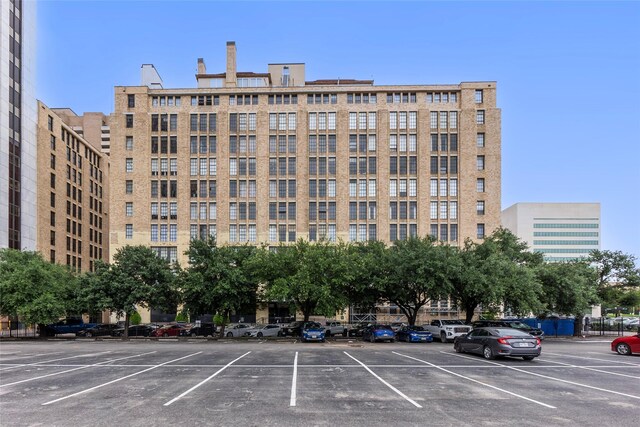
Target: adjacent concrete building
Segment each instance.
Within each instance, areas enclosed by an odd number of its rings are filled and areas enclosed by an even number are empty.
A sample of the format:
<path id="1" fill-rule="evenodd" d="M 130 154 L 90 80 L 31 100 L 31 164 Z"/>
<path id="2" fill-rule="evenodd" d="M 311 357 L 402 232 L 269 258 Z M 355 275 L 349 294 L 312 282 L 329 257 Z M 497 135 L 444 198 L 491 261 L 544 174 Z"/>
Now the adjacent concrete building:
<path id="1" fill-rule="evenodd" d="M 101 151 L 100 140 L 92 141 L 84 138 L 62 117 L 54 112 L 67 109 L 51 109 L 38 101 L 38 147 L 37 151 L 38 191 L 37 218 L 38 218 L 37 249 L 44 257 L 52 262 L 68 265 L 75 271 L 93 271 L 95 260 L 102 259 L 109 260 L 108 233 L 109 228 L 108 213 L 108 193 L 109 189 L 108 170 L 108 156 Z"/>
<path id="2" fill-rule="evenodd" d="M 148 244 L 164 257 L 186 263 L 184 252 L 192 238 L 216 235 L 220 243 L 263 243 L 292 242 L 299 238 L 353 241 L 375 239 L 388 242 L 413 236 L 432 235 L 455 246 L 467 238 L 480 239 L 500 225 L 500 176 L 501 164 L 500 110 L 496 106 L 496 82 L 475 82 L 445 85 L 376 86 L 372 80 L 334 79 L 306 81 L 304 63 L 269 64 L 267 73 L 237 71 L 235 42 L 226 43 L 226 71 L 209 74 L 203 59 L 198 59 L 197 89 L 163 89 L 162 80 L 152 64 L 142 66 L 143 86 L 115 87 L 115 109 L 111 123 L 111 253 L 126 244 Z"/>
<path id="3" fill-rule="evenodd" d="M 37 114 L 34 93 L 33 68 L 35 64 L 35 2 L 24 2 L 20 0 L 3 0 L 0 4 L 0 248 L 36 250 L 36 183 L 37 179 L 36 152 L 36 128 Z"/>
<path id="4" fill-rule="evenodd" d="M 552 262 L 569 261 L 589 256 L 590 251 L 601 248 L 600 212 L 600 203 L 517 203 L 502 211 L 502 224 L 530 246 L 532 251 L 542 253 L 546 261 Z"/>

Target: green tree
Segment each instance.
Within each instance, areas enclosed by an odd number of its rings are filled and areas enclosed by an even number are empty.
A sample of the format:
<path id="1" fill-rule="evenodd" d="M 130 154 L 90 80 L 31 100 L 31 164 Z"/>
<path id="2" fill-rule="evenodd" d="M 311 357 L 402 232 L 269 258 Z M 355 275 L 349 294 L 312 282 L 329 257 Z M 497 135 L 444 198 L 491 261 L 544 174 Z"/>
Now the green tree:
<path id="1" fill-rule="evenodd" d="M 385 254 L 387 250 L 384 242 L 379 241 L 369 241 L 365 242 L 360 242 L 347 246 L 347 263 L 348 267 L 351 271 L 344 282 L 344 290 L 343 292 L 352 308 L 365 312 L 376 309 L 375 308 L 381 299 L 380 289 L 376 286 L 376 282 L 382 275 L 383 267 L 382 262 L 385 258 Z"/>
<path id="2" fill-rule="evenodd" d="M 596 271 L 597 277 L 597 291 L 603 305 L 610 307 L 617 307 L 619 300 L 626 291 L 637 289 L 640 287 L 640 270 L 636 265 L 636 257 L 630 254 L 626 254 L 620 251 L 600 250 L 594 250 L 589 254 L 588 261 Z"/>
<path id="3" fill-rule="evenodd" d="M 175 275 L 167 261 L 159 257 L 147 246 L 133 246 L 127 245 L 117 250 L 113 264 L 96 262 L 95 272 L 87 274 L 83 280 L 85 294 L 91 305 L 99 310 L 108 310 L 120 316 L 125 316 L 125 338 L 128 338 L 128 331 L 132 313 L 136 312 L 136 307 L 171 309 L 175 309 L 178 302 L 178 294 L 175 287 Z"/>
<path id="4" fill-rule="evenodd" d="M 136 311 L 135 311 L 131 314 L 130 319 L 130 323 L 133 325 L 138 325 L 141 323 L 142 319 L 140 314 Z"/>
<path id="5" fill-rule="evenodd" d="M 397 306 L 407 318 L 409 324 L 414 326 L 419 311 L 428 301 L 446 298 L 451 292 L 451 271 L 455 254 L 453 248 L 447 245 L 438 245 L 433 238 L 411 238 L 407 240 L 397 241 L 385 252 L 376 282 L 380 290 L 383 299 Z"/>
<path id="6" fill-rule="evenodd" d="M 21 251 L 10 249 L 0 249 L 0 314 L 7 316 L 16 316 L 26 324 L 44 324 L 54 322 L 67 315 L 78 314 L 83 311 L 84 305 L 79 295 L 79 287 L 77 278 L 67 267 L 45 261 L 39 252 Z"/>
<path id="7" fill-rule="evenodd" d="M 529 252 L 527 245 L 508 230 L 500 228 L 479 243 L 468 240 L 459 252 L 451 274 L 452 288 L 451 297 L 457 306 L 464 310 L 467 323 L 471 321 L 476 309 L 480 306 L 490 310 L 497 310 L 500 306 L 514 314 L 525 314 L 538 311 L 540 307 L 539 297 L 540 285 L 535 278 L 534 267 L 543 263 L 541 254 Z"/>
<path id="8" fill-rule="evenodd" d="M 193 318 L 208 313 L 219 313 L 223 319 L 228 319 L 230 314 L 255 300 L 258 284 L 253 271 L 254 261 L 257 249 L 253 246 L 246 245 L 240 246 L 217 246 L 214 237 L 206 240 L 192 240 L 186 253 L 189 259 L 189 266 L 181 283 L 184 308 Z M 222 324 L 220 333 L 223 337 L 225 324 Z"/>
<path id="9" fill-rule="evenodd" d="M 335 244 L 325 241 L 310 243 L 301 239 L 293 245 L 281 245 L 273 252 L 262 250 L 257 270 L 260 276 L 261 282 L 265 284 L 265 298 L 275 300 L 291 302 L 303 315 L 306 322 L 313 313 L 332 317 L 337 312 L 345 308 L 348 304 L 348 300 L 344 292 L 345 283 L 351 281 L 352 271 L 349 266 L 347 245 L 341 244 Z"/>
<path id="10" fill-rule="evenodd" d="M 543 307 L 543 314 L 556 313 L 575 316 L 574 335 L 580 335 L 582 331 L 582 322 L 585 312 L 598 301 L 597 290 L 597 283 L 594 270 L 585 262 L 576 261 L 563 263 L 548 263 L 537 266 L 536 275 L 542 286 L 540 297 Z"/>

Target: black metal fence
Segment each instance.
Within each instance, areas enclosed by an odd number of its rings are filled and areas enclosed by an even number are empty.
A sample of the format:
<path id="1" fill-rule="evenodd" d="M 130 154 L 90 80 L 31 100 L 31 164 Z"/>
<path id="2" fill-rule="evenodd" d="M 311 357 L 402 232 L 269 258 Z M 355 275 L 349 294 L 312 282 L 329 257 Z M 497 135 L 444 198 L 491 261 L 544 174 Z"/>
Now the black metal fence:
<path id="1" fill-rule="evenodd" d="M 638 323 L 634 323 L 633 319 L 616 319 L 604 317 L 597 318 L 593 317 L 586 318 L 583 327 L 583 334 L 588 335 L 615 336 L 623 336 L 623 335 L 639 331 Z"/>

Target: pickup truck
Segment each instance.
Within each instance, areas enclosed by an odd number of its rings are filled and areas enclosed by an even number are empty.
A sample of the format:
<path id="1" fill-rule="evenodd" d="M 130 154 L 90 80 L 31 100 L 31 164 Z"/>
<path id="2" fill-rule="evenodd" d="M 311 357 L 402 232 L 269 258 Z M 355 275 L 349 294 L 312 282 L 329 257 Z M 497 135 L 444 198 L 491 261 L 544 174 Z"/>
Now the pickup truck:
<path id="1" fill-rule="evenodd" d="M 434 338 L 438 337 L 442 343 L 452 341 L 457 337 L 463 335 L 471 331 L 472 327 L 464 324 L 463 320 L 450 320 L 433 320 L 429 325 L 423 325 L 424 329 L 432 333 Z"/>
<path id="2" fill-rule="evenodd" d="M 330 337 L 328 336 L 333 336 L 340 335 L 346 337 L 347 335 L 347 329 L 345 325 L 341 324 L 341 322 L 333 321 L 327 321 L 325 327 L 325 336 Z"/>
<path id="3" fill-rule="evenodd" d="M 68 334 L 72 333 L 75 334 L 78 332 L 95 327 L 98 323 L 84 323 L 81 318 L 67 318 L 51 324 L 43 325 L 40 328 L 40 336 L 54 336 L 58 334 Z"/>

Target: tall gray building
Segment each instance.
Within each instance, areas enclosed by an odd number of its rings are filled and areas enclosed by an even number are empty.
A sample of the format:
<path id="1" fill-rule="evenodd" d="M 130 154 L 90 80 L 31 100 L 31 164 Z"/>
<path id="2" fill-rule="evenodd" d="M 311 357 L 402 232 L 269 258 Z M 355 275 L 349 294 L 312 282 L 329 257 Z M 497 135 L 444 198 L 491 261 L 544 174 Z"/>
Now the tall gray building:
<path id="1" fill-rule="evenodd" d="M 37 111 L 34 94 L 33 75 L 35 43 L 35 2 L 25 2 L 21 0 L 3 0 L 0 4 L 0 202 L 0 248 L 5 247 L 34 250 L 36 246 L 37 211 L 36 206 L 37 191 L 36 132 Z"/>

